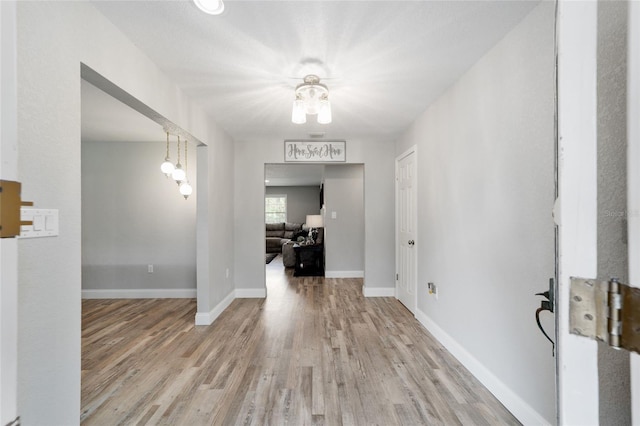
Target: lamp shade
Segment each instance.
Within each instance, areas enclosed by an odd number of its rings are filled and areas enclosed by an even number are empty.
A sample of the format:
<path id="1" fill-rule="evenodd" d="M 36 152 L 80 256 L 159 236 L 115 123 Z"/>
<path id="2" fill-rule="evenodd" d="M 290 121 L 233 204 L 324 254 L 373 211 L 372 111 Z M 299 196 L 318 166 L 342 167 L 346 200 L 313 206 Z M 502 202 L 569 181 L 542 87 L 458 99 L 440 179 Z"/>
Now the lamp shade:
<path id="1" fill-rule="evenodd" d="M 192 194 L 193 190 L 192 186 L 190 185 L 188 181 L 184 181 L 180 184 L 179 189 L 179 191 L 184 197 L 186 199 Z"/>
<path id="2" fill-rule="evenodd" d="M 296 124 L 304 124 L 306 121 L 306 113 L 304 103 L 301 99 L 296 99 L 293 103 L 292 118 L 292 122 Z"/>
<path id="3" fill-rule="evenodd" d="M 310 228 L 316 228 L 323 227 L 323 219 L 322 215 L 307 215 L 306 218 L 306 225 Z"/>
<path id="4" fill-rule="evenodd" d="M 179 183 L 186 179 L 186 173 L 180 164 L 181 163 L 177 163 L 172 173 L 172 177 L 175 181 Z"/>
<path id="5" fill-rule="evenodd" d="M 331 108 L 330 103 L 328 99 L 324 99 L 320 101 L 320 105 L 317 119 L 318 123 L 323 124 L 327 124 L 331 123 L 332 119 Z"/>
<path id="6" fill-rule="evenodd" d="M 163 163 L 161 165 L 161 170 L 165 175 L 170 176 L 172 173 L 174 169 L 174 165 L 173 164 L 168 157 L 167 157 Z"/>

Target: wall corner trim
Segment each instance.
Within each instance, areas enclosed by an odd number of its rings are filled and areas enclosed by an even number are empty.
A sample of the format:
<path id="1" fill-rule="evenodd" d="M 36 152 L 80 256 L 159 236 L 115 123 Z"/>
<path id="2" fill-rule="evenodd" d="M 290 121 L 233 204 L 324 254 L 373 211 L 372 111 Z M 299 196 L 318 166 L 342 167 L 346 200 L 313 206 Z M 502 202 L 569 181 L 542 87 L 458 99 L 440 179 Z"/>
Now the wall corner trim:
<path id="1" fill-rule="evenodd" d="M 197 312 L 195 316 L 195 326 L 203 325 L 207 326 L 212 324 L 225 309 L 232 303 L 235 298 L 234 292 L 232 291 L 220 302 L 209 312 Z"/>
<path id="2" fill-rule="evenodd" d="M 490 371 L 451 336 L 441 328 L 423 312 L 419 309 L 416 309 L 415 317 L 452 355 L 480 381 L 523 425 L 550 425 L 549 421 L 544 418 L 525 401 L 516 394 Z"/>
<path id="3" fill-rule="evenodd" d="M 364 278 L 364 271 L 325 271 L 325 278 Z"/>
<path id="4" fill-rule="evenodd" d="M 363 286 L 363 293 L 364 297 L 395 297 L 395 287 L 377 287 Z"/>
<path id="5" fill-rule="evenodd" d="M 196 288 L 191 289 L 83 289 L 81 293 L 82 299 L 142 299 L 165 298 L 196 298 Z"/>

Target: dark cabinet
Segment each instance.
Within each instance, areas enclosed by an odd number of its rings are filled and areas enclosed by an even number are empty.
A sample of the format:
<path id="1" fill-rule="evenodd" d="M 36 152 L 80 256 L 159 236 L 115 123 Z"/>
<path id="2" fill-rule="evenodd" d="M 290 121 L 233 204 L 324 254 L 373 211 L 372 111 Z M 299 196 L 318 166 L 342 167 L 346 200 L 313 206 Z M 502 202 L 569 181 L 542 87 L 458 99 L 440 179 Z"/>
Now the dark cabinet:
<path id="1" fill-rule="evenodd" d="M 305 246 L 298 245 L 294 245 L 293 249 L 294 249 L 296 257 L 296 261 L 294 273 L 294 276 L 324 276 L 324 245 L 320 244 L 318 245 L 309 245 Z"/>

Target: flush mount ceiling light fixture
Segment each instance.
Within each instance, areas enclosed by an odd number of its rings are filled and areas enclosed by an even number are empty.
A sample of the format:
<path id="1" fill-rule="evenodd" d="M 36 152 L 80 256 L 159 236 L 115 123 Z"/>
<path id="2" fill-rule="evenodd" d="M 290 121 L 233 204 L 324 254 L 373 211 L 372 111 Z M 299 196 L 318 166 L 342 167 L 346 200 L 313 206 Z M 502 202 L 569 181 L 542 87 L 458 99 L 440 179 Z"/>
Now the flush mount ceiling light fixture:
<path id="1" fill-rule="evenodd" d="M 224 4 L 222 0 L 193 0 L 194 4 L 203 12 L 211 15 L 218 15 L 224 12 Z"/>
<path id="2" fill-rule="evenodd" d="M 318 123 L 323 124 L 331 123 L 332 119 L 330 103 L 328 97 L 329 92 L 327 86 L 319 82 L 320 78 L 315 75 L 308 75 L 304 78 L 304 82 L 298 85 L 295 90 L 295 99 L 293 103 L 292 118 L 292 122 L 298 124 L 302 124 L 306 122 L 306 115 L 317 115 L 317 119 Z"/>

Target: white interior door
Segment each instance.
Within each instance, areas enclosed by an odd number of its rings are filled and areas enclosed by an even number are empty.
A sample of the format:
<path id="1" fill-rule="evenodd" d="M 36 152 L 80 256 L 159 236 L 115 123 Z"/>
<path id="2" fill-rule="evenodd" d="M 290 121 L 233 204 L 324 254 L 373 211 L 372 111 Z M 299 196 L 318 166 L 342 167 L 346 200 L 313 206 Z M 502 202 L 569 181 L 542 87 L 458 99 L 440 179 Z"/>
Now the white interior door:
<path id="1" fill-rule="evenodd" d="M 629 284 L 635 287 L 640 287 L 640 3 L 632 1 L 629 5 L 628 49 L 627 122 L 628 129 L 627 136 L 627 199 L 629 274 Z M 640 425 L 640 355 L 631 352 L 631 399 L 632 421 L 634 425 Z"/>
<path id="2" fill-rule="evenodd" d="M 415 314 L 416 304 L 417 270 L 417 249 L 416 244 L 417 234 L 416 230 L 417 218 L 416 148 L 414 147 L 396 159 L 396 266 L 397 277 L 396 282 L 396 296 L 411 312 Z"/>
<path id="3" fill-rule="evenodd" d="M 17 240 L 13 238 L 0 239 L 0 424 L 5 425 L 10 424 L 17 416 Z M 12 1 L 0 1 L 0 178 L 4 180 L 17 180 L 17 113 L 16 48 L 16 3 Z"/>
<path id="4" fill-rule="evenodd" d="M 559 199 L 555 213 L 559 231 L 559 274 L 556 309 L 557 335 L 558 344 L 557 349 L 558 401 L 559 424 L 574 425 L 594 425 L 599 423 L 599 402 L 597 348 L 596 342 L 569 333 L 569 301 L 570 277 L 595 277 L 597 273 L 597 51 L 597 2 L 581 1 L 559 1 L 558 6 L 558 121 L 559 143 L 558 163 Z"/>

